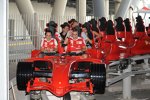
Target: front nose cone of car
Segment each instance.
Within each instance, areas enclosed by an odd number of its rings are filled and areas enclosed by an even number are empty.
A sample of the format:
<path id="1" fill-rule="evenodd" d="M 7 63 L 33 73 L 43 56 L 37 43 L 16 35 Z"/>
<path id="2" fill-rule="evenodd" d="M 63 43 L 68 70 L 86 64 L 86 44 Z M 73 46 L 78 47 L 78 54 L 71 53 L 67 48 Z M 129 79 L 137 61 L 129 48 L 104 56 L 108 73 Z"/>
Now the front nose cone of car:
<path id="1" fill-rule="evenodd" d="M 56 66 L 54 70 L 53 68 L 52 82 L 53 87 L 54 86 L 55 93 L 54 94 L 58 95 L 56 96 L 61 96 L 65 94 L 68 90 L 69 86 L 69 76 L 68 71 L 69 73 L 69 66 L 68 68 L 66 64 L 65 67 L 62 63 L 62 65 L 58 64 L 56 65 L 54 66 Z"/>

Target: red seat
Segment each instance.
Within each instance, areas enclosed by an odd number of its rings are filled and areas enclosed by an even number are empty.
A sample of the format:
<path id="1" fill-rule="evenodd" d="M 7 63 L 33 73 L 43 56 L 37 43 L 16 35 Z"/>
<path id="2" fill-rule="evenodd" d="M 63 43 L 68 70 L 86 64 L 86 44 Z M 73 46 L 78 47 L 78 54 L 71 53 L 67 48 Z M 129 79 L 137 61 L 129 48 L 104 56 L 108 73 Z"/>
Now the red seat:
<path id="1" fill-rule="evenodd" d="M 136 40 L 136 44 L 135 45 L 131 50 L 131 54 L 134 55 L 148 54 L 150 54 L 150 37 L 146 35 L 143 35 L 146 33 L 140 32 L 139 31 L 137 35 L 136 33 L 136 38 L 138 36 L 139 39 Z"/>
<path id="2" fill-rule="evenodd" d="M 124 58 L 126 58 L 130 56 L 130 49 L 126 47 L 126 44 L 124 42 L 120 41 L 116 41 L 116 39 L 115 35 L 107 35 L 103 38 L 102 42 L 101 47 L 104 53 L 106 62 L 113 61 L 114 60 L 118 60 Z"/>
<path id="3" fill-rule="evenodd" d="M 125 43 L 129 46 L 127 47 L 132 48 L 134 46 L 135 42 L 135 40 L 133 38 L 132 32 L 126 32 L 126 34 Z"/>
<path id="4" fill-rule="evenodd" d="M 116 33 L 116 37 L 119 38 L 126 38 L 126 33 L 123 31 L 119 31 L 117 32 Z"/>
<path id="5" fill-rule="evenodd" d="M 147 34 L 144 32 L 135 32 L 134 36 L 135 40 L 137 38 L 138 39 L 142 39 L 142 37 L 143 37 Z"/>
<path id="6" fill-rule="evenodd" d="M 116 37 L 113 35 L 105 35 L 102 40 L 103 42 L 107 42 L 112 43 L 116 41 Z"/>

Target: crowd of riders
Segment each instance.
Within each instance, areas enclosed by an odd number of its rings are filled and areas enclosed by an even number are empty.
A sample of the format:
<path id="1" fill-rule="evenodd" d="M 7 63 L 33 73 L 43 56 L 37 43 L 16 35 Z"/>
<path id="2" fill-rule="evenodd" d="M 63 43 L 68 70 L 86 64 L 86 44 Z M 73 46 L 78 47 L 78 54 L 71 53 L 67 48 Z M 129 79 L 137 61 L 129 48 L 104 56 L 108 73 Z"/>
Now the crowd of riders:
<path id="1" fill-rule="evenodd" d="M 67 22 L 65 22 L 59 26 L 58 25 L 56 22 L 52 21 L 46 24 L 45 33 L 45 37 L 42 38 L 41 45 L 41 51 L 44 52 L 53 52 L 53 51 L 61 53 L 66 52 L 75 52 L 77 53 L 86 51 L 89 48 L 95 48 L 95 44 L 103 39 L 104 35 L 115 35 L 117 31 L 118 32 L 131 32 L 134 34 L 136 32 L 143 32 L 147 33 L 148 36 L 150 36 L 150 25 L 146 28 L 143 23 L 141 16 L 137 16 L 136 19 L 135 32 L 132 32 L 132 28 L 130 24 L 130 22 L 129 18 L 127 18 L 124 20 L 120 17 L 119 16 L 116 20 L 115 18 L 115 25 L 114 22 L 111 20 L 106 20 L 105 16 L 99 19 L 100 20 L 92 19 L 90 21 L 86 22 L 83 24 L 79 23 L 76 19 L 72 19 Z M 58 27 L 61 27 L 62 30 L 59 34 L 58 30 Z M 120 39 L 120 37 L 116 38 L 119 39 Z"/>

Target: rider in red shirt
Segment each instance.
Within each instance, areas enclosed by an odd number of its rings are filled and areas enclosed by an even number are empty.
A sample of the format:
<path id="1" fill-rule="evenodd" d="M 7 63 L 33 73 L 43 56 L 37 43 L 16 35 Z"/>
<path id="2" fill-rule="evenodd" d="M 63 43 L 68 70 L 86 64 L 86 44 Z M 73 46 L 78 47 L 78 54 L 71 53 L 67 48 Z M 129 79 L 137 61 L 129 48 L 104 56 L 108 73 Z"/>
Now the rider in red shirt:
<path id="1" fill-rule="evenodd" d="M 58 46 L 56 39 L 52 38 L 52 36 L 51 32 L 47 29 L 45 35 L 46 36 L 42 39 L 41 44 L 41 51 L 44 52 L 53 52 L 57 51 L 57 44 Z"/>
<path id="2" fill-rule="evenodd" d="M 78 36 L 78 30 L 75 28 L 74 28 L 72 33 L 72 37 L 68 38 L 66 42 L 65 40 L 66 43 L 64 44 L 68 44 L 67 47 L 67 52 L 74 52 L 78 53 L 82 52 L 86 50 L 86 45 L 84 39 Z"/>

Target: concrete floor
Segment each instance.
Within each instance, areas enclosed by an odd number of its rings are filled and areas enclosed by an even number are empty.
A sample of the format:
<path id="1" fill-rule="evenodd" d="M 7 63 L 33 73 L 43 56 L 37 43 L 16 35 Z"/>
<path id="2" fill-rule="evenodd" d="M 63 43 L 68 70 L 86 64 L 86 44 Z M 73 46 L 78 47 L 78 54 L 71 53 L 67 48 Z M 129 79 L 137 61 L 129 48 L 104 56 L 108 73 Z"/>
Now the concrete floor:
<path id="1" fill-rule="evenodd" d="M 101 95 L 96 95 L 95 98 L 96 96 L 96 100 L 123 100 L 122 97 L 122 92 L 108 92 L 108 90 L 105 94 Z M 135 90 L 133 91 L 132 92 L 132 100 L 150 100 L 150 90 Z"/>
<path id="2" fill-rule="evenodd" d="M 91 96 L 84 96 L 84 98 L 82 94 L 82 96 L 78 93 L 72 95 L 72 100 L 93 100 L 94 97 L 96 100 L 123 100 L 122 97 L 122 92 L 120 91 L 116 92 L 112 92 L 106 91 L 105 94 L 97 95 L 93 96 L 95 97 Z M 132 93 L 132 99 L 130 100 L 150 100 L 150 89 L 144 89 L 142 90 L 133 90 Z M 29 95 L 26 95 L 25 97 L 25 92 L 19 91 L 16 90 L 16 87 L 15 90 L 15 94 L 16 92 L 15 96 L 16 100 L 29 100 Z M 62 100 L 62 98 L 58 98 L 54 96 L 49 96 L 49 100 Z M 10 96 L 9 100 L 14 100 L 14 99 L 12 95 L 12 90 L 10 90 Z"/>
<path id="3" fill-rule="evenodd" d="M 9 63 L 9 80 L 12 80 L 15 76 L 16 78 L 16 70 L 17 66 L 15 62 L 16 61 Z"/>

